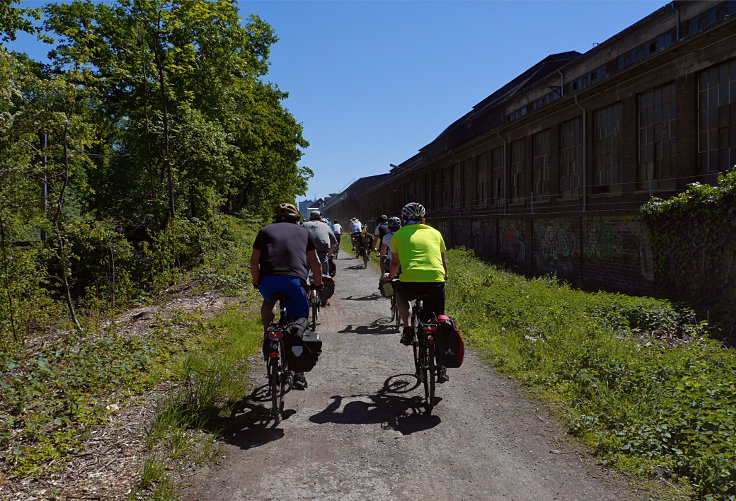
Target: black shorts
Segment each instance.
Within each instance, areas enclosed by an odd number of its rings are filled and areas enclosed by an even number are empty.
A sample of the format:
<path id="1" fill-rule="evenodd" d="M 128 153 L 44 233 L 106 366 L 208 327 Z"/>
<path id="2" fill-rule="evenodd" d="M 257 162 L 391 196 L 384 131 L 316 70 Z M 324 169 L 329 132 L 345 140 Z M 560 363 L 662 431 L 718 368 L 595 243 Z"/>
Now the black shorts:
<path id="1" fill-rule="evenodd" d="M 445 282 L 398 282 L 396 291 L 402 298 L 408 301 L 412 301 L 417 298 L 421 298 L 424 304 L 422 317 L 424 319 L 444 314 L 445 304 Z"/>

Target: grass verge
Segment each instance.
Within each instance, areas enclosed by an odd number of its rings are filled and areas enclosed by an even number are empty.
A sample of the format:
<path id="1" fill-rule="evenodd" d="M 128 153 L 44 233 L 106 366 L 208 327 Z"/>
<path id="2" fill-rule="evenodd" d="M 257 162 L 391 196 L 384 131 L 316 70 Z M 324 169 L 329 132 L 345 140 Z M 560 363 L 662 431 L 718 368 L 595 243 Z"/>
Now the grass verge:
<path id="1" fill-rule="evenodd" d="M 452 277 L 447 286 L 448 310 L 457 320 L 470 344 L 502 372 L 515 376 L 557 408 L 572 433 L 597 450 L 603 463 L 614 465 L 641 478 L 656 478 L 666 481 L 682 493 L 702 499 L 736 499 L 736 353 L 707 338 L 705 325 L 697 322 L 693 312 L 665 300 L 606 293 L 585 293 L 558 282 L 553 276 L 527 279 L 482 262 L 466 250 L 452 250 L 447 254 Z"/>

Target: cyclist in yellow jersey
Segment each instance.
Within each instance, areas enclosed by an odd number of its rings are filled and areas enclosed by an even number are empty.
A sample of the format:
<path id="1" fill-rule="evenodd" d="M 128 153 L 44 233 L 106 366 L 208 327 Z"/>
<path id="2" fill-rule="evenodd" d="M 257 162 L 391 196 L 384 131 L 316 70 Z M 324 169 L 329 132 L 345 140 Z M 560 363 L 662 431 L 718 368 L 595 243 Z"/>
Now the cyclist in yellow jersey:
<path id="1" fill-rule="evenodd" d="M 393 234 L 390 246 L 392 255 L 390 275 L 396 277 L 401 267 L 400 281 L 397 288 L 397 307 L 405 326 L 401 340 L 402 344 L 410 345 L 413 337 L 409 320 L 412 314 L 410 301 L 422 295 L 426 314 L 438 316 L 444 314 L 445 300 L 444 284 L 447 279 L 446 248 L 441 232 L 425 224 L 425 209 L 420 203 L 412 202 L 402 207 L 402 215 L 404 219 L 404 226 Z"/>

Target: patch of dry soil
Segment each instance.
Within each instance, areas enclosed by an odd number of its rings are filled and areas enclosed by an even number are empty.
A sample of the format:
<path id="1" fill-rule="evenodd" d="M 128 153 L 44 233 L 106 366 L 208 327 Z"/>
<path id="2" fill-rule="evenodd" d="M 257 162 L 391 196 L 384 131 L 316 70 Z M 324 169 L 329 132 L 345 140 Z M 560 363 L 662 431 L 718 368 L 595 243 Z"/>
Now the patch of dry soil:
<path id="1" fill-rule="evenodd" d="M 450 381 L 436 388 L 440 399 L 431 416 L 424 415 L 419 401 L 422 390 L 414 379 L 411 349 L 399 344 L 399 335 L 389 323 L 389 301 L 378 296 L 376 267 L 365 268 L 345 252 L 337 262 L 336 291 L 329 306 L 321 311 L 318 330 L 323 340 L 323 353 L 316 368 L 308 374 L 309 389 L 290 392 L 286 397 L 285 419 L 276 427 L 264 419 L 265 387 L 258 388 L 245 400 L 241 411 L 214 424 L 224 430 L 224 456 L 220 464 L 200 469 L 187 479 L 183 500 L 402 500 L 425 499 L 468 500 L 629 500 L 645 498 L 626 479 L 598 466 L 595 460 L 574 443 L 540 405 L 523 397 L 516 383 L 497 374 L 470 351 L 461 368 L 450 370 Z M 258 363 L 252 377 L 265 386 L 265 370 Z"/>

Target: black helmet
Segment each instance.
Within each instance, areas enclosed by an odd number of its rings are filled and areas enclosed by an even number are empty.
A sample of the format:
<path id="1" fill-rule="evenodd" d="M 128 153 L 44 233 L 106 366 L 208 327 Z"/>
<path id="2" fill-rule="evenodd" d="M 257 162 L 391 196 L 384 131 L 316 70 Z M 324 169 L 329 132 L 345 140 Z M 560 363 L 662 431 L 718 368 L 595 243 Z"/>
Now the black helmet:
<path id="1" fill-rule="evenodd" d="M 393 232 L 396 231 L 401 228 L 401 220 L 397 217 L 392 217 L 390 218 L 389 218 L 387 223 L 389 230 Z"/>
<path id="2" fill-rule="evenodd" d="M 385 223 L 388 221 L 388 217 L 386 215 L 382 215 L 378 217 L 376 221 L 378 223 Z"/>

